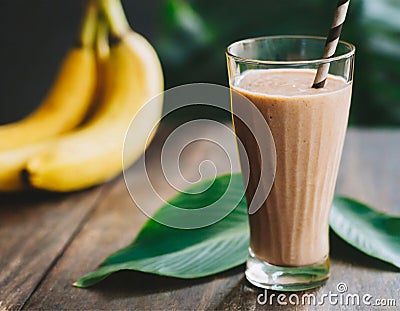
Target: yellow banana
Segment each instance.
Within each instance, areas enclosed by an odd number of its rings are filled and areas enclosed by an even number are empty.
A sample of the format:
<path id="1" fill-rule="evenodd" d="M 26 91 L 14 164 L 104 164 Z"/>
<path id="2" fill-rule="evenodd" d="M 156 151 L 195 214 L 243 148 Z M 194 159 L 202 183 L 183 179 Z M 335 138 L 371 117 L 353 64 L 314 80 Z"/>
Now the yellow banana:
<path id="1" fill-rule="evenodd" d="M 35 111 L 25 118 L 16 122 L 0 126 L 0 151 L 8 150 L 39 141 L 57 134 L 65 132 L 75 127 L 81 123 L 86 114 L 91 102 L 95 88 L 96 78 L 96 70 L 95 55 L 92 45 L 96 25 L 97 13 L 97 8 L 93 5 L 89 5 L 87 13 L 84 20 L 80 41 L 80 46 L 72 49 L 67 55 L 63 62 L 55 81 L 47 96 L 41 105 Z"/>
<path id="2" fill-rule="evenodd" d="M 93 74 L 94 59 L 93 50 L 89 48 L 94 38 L 94 29 L 97 19 L 97 9 L 94 3 L 89 3 L 82 27 L 79 45 L 83 47 L 73 49 L 67 57 L 62 68 L 65 72 L 59 74 L 59 81 L 55 83 L 52 94 L 38 112 L 24 120 L 14 124 L 0 127 L 0 139 L 4 135 L 8 136 L 0 140 L 0 191 L 17 191 L 27 188 L 27 184 L 23 179 L 21 173 L 25 166 L 26 162 L 29 158 L 40 150 L 45 148 L 47 144 L 57 138 L 60 135 L 54 135 L 51 130 L 53 122 L 60 122 L 61 112 L 66 114 L 64 121 L 76 119 L 82 119 L 82 114 L 89 106 L 89 100 L 85 99 L 88 93 L 90 93 L 89 88 L 93 88 L 94 79 Z M 78 92 L 77 87 L 88 90 L 83 92 L 84 99 L 79 98 L 81 94 L 75 95 L 78 99 L 74 102 L 68 93 L 68 100 L 63 98 L 57 103 L 56 98 L 68 90 L 67 84 L 76 83 L 73 81 L 74 75 L 87 74 L 91 75 L 86 80 L 87 87 L 79 86 L 75 87 L 75 92 Z M 31 136 L 27 136 L 33 131 L 41 131 L 45 129 L 53 136 L 35 143 Z M 15 148 L 3 150 L 1 149 L 6 146 L 5 140 L 10 148 L 10 140 L 15 140 L 14 147 L 28 140 L 31 143 Z M 62 83 L 60 79 L 70 80 L 72 83 Z M 46 112 L 45 109 L 57 109 L 52 113 Z M 74 74 L 67 74 L 66 70 L 74 71 Z M 38 132 L 34 132 L 34 137 L 38 138 Z M 71 105 L 64 107 L 60 106 L 68 104 L 70 100 Z M 84 82 L 79 76 L 77 82 Z M 85 68 L 90 68 L 89 72 L 84 72 Z M 83 63 L 85 64 L 80 68 L 78 67 Z M 76 116 L 76 111 L 78 111 L 79 116 Z M 57 89 L 63 90 L 57 93 Z M 68 114 L 73 114 L 73 116 L 68 116 Z M 44 126 L 40 129 L 35 128 Z"/>
<path id="3" fill-rule="evenodd" d="M 148 99 L 162 91 L 163 87 L 163 79 L 161 67 L 155 52 L 147 41 L 136 33 L 124 31 L 125 35 L 120 42 L 111 49 L 110 58 L 105 61 L 105 77 L 103 94 L 104 98 L 95 111 L 95 115 L 83 126 L 72 132 L 57 136 L 51 139 L 12 150 L 0 152 L 0 191 L 12 191 L 24 189 L 28 181 L 35 187 L 56 191 L 67 191 L 76 190 L 94 185 L 110 178 L 119 173 L 122 168 L 122 146 L 126 130 L 132 118 Z M 152 127 L 158 120 L 161 113 L 162 101 L 154 102 L 150 105 L 151 111 L 146 111 L 146 115 L 136 122 L 132 131 L 136 145 L 126 149 L 125 166 L 132 164 L 141 154 L 149 141 L 148 137 Z M 24 168 L 26 172 L 24 181 L 21 177 Z"/>
<path id="4" fill-rule="evenodd" d="M 97 26 L 95 46 L 96 58 L 96 73 L 97 71 L 96 88 L 94 94 L 93 100 L 90 108 L 83 122 L 84 123 L 91 119 L 96 112 L 100 104 L 104 94 L 104 83 L 105 69 L 106 63 L 109 57 L 109 48 L 110 50 L 108 39 L 109 34 L 109 30 L 108 25 L 102 14 L 100 14 L 98 19 Z"/>
<path id="5" fill-rule="evenodd" d="M 44 143 L 37 143 L 30 145 L 10 150 L 0 152 L 0 192 L 5 192 L 18 191 L 26 189 L 28 185 L 24 181 L 22 173 L 26 163 L 30 156 L 36 153 L 47 145 Z"/>
<path id="6" fill-rule="evenodd" d="M 34 187 L 48 190 L 61 192 L 78 190 L 98 184 L 115 176 L 121 172 L 123 147 L 125 135 L 131 121 L 146 102 L 163 90 L 163 78 L 161 66 L 156 53 L 150 44 L 141 35 L 125 29 L 124 34 L 110 49 L 110 55 L 105 67 L 104 96 L 99 108 L 89 122 L 80 129 L 64 135 L 59 139 L 51 143 L 28 160 L 26 167 L 28 181 Z M 129 146 L 125 153 L 124 166 L 129 166 L 140 156 L 151 139 L 148 134 L 153 133 L 152 128 L 160 119 L 163 101 L 159 100 L 156 105 L 151 105 L 151 109 L 146 109 L 145 115 L 135 122 L 135 128 L 131 130 L 135 140 L 135 146 Z"/>

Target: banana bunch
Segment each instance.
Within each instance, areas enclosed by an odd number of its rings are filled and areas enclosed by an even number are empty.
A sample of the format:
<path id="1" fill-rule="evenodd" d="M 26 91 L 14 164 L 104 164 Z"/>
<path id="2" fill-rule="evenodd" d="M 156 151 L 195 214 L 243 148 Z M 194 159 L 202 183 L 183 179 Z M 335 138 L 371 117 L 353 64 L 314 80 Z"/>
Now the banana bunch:
<path id="1" fill-rule="evenodd" d="M 18 191 L 29 187 L 60 192 L 74 191 L 97 185 L 118 175 L 124 167 L 130 166 L 143 152 L 154 134 L 154 125 L 158 124 L 162 109 L 162 100 L 153 101 L 150 109 L 145 109 L 131 126 L 129 148 L 125 148 L 123 161 L 122 159 L 125 136 L 132 120 L 149 100 L 163 91 L 163 74 L 157 54 L 147 40 L 132 30 L 127 22 L 120 0 L 98 0 L 89 4 L 82 30 L 80 47 L 72 51 L 65 61 L 48 98 L 43 103 L 38 110 L 24 120 L 8 125 L 0 126 L 0 191 Z M 104 23 L 98 20 L 98 7 L 110 30 L 111 45 L 105 44 L 108 32 L 104 31 Z M 94 28 L 98 28 L 97 54 L 93 46 Z"/>

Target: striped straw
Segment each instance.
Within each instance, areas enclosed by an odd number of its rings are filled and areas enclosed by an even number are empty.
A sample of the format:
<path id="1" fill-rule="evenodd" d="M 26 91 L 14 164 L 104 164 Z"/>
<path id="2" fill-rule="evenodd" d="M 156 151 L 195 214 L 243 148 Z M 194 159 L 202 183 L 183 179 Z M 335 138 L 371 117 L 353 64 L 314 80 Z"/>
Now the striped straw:
<path id="1" fill-rule="evenodd" d="M 338 44 L 343 24 L 345 20 L 350 0 L 338 0 L 335 16 L 326 41 L 325 46 L 323 57 L 325 59 L 331 58 L 334 54 Z M 320 65 L 319 65 L 316 76 L 313 83 L 312 88 L 323 88 L 325 84 L 329 69 L 330 63 L 325 63 Z"/>

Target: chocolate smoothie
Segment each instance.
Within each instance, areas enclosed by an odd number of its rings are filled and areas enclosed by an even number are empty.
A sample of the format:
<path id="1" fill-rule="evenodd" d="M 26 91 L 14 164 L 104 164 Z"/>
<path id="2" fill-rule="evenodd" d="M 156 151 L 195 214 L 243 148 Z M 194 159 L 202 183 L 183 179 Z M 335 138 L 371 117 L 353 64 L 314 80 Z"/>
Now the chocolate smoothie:
<path id="1" fill-rule="evenodd" d="M 339 77 L 329 76 L 324 88 L 318 89 L 311 88 L 315 74 L 315 70 L 305 69 L 279 69 L 267 70 L 246 70 L 231 87 L 251 100 L 262 113 L 270 128 L 275 142 L 277 159 L 276 175 L 272 189 L 264 205 L 254 214 L 250 216 L 251 239 L 250 243 L 251 249 L 255 256 L 271 264 L 282 266 L 301 266 L 314 264 L 323 261 L 328 255 L 329 250 L 328 231 L 328 219 L 334 191 L 347 123 L 351 97 L 351 85 Z M 254 145 L 254 140 L 240 122 L 235 123 L 235 132 L 244 145 L 250 163 L 257 163 L 260 157 L 258 147 Z M 254 165 L 250 167 L 250 182 L 246 190 L 247 201 L 250 202 L 258 182 L 259 172 L 255 172 Z"/>

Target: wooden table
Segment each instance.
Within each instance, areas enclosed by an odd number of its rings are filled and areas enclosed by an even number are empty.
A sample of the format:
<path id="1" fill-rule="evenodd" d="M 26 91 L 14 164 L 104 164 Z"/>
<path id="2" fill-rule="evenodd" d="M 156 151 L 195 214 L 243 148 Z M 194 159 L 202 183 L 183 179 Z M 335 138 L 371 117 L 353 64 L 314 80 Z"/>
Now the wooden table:
<path id="1" fill-rule="evenodd" d="M 38 309 L 45 310 L 61 309 L 84 310 L 116 309 L 161 310 L 224 310 L 285 309 L 273 298 L 273 307 L 257 303 L 257 296 L 263 292 L 252 287 L 245 281 L 242 266 L 217 275 L 195 280 L 181 280 L 127 271 L 114 274 L 95 287 L 83 290 L 70 285 L 81 276 L 94 270 L 108 254 L 128 244 L 139 231 L 146 218 L 135 206 L 126 189 L 123 178 L 119 177 L 101 186 L 82 192 L 70 194 L 31 193 L 20 195 L 0 195 L 0 310 Z M 400 130 L 371 130 L 351 129 L 348 133 L 336 193 L 344 194 L 371 204 L 381 210 L 400 215 Z M 314 294 L 317 298 L 329 293 L 337 293 L 337 285 L 342 282 L 348 286 L 347 293 L 373 296 L 372 302 L 377 298 L 394 299 L 400 308 L 400 277 L 399 270 L 390 265 L 368 257 L 350 247 L 336 236 L 331 235 L 331 277 L 325 286 L 314 290 L 299 293 L 300 300 L 304 294 Z M 217 166 L 225 161 L 215 145 L 202 141 L 185 150 L 186 155 L 181 161 L 182 174 L 189 178 L 198 178 L 198 166 L 204 159 L 212 159 Z M 162 142 L 168 134 L 168 129 L 164 125 L 159 132 L 148 153 L 149 174 L 161 193 L 167 197 L 175 193 L 173 188 L 165 185 L 157 159 Z M 312 307 L 305 305 L 297 305 L 295 310 L 320 309 L 346 309 L 340 302 L 335 305 L 326 303 L 322 306 Z M 127 172 L 138 181 L 144 178 L 135 165 Z M 203 129 L 202 134 L 219 131 L 211 126 Z M 359 310 L 367 309 L 360 305 Z M 235 148 L 233 142 L 229 148 Z M 387 309 L 396 310 L 395 306 Z M 239 169 L 236 163 L 234 169 Z"/>

